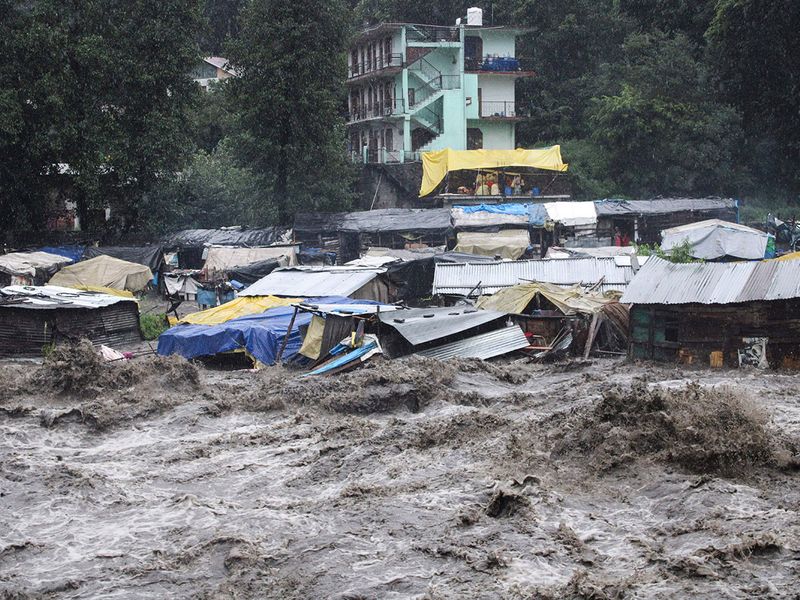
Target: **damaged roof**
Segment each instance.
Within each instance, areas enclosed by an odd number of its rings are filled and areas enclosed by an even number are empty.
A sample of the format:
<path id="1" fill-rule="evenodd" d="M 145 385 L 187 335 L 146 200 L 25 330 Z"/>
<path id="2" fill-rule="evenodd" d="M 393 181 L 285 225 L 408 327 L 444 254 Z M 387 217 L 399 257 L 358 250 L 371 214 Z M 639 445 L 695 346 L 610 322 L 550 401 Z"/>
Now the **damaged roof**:
<path id="1" fill-rule="evenodd" d="M 792 261 L 761 261 L 722 263 L 699 263 L 677 264 L 652 256 L 639 271 L 619 302 L 635 304 L 723 304 L 790 299 L 800 297 L 800 268 Z"/>
<path id="2" fill-rule="evenodd" d="M 93 309 L 100 308 L 123 302 L 135 302 L 134 298 L 129 298 L 96 292 L 81 291 L 73 288 L 48 285 L 46 286 L 10 286 L 0 289 L 0 307 L 8 307 L 32 309 L 83 308 Z"/>
<path id="3" fill-rule="evenodd" d="M 398 311 L 388 314 L 380 314 L 381 323 L 392 327 L 412 345 L 418 345 L 457 334 L 505 317 L 506 313 L 486 310 L 479 310 L 473 307 L 419 308 Z"/>
<path id="4" fill-rule="evenodd" d="M 265 296 L 269 295 L 299 297 L 340 296 L 345 297 L 358 290 L 381 274 L 386 270 L 382 268 L 338 267 L 290 267 L 277 269 L 255 283 L 239 294 L 241 296 Z"/>
<path id="5" fill-rule="evenodd" d="M 455 357 L 466 358 L 474 358 L 485 360 L 527 347 L 530 343 L 519 325 L 514 325 L 510 327 L 503 327 L 499 329 L 442 345 L 437 347 L 417 352 L 421 356 L 443 360 Z"/>
<path id="6" fill-rule="evenodd" d="M 613 290 L 624 291 L 635 274 L 629 257 L 587 257 L 583 258 L 550 259 L 518 261 L 500 261 L 480 263 L 455 264 L 437 263 L 434 277 L 433 294 L 454 295 L 464 296 L 472 292 L 472 296 L 494 293 L 501 289 L 532 281 L 549 283 L 565 287 L 580 285 L 587 287 L 603 281 L 598 290 L 602 292 Z"/>

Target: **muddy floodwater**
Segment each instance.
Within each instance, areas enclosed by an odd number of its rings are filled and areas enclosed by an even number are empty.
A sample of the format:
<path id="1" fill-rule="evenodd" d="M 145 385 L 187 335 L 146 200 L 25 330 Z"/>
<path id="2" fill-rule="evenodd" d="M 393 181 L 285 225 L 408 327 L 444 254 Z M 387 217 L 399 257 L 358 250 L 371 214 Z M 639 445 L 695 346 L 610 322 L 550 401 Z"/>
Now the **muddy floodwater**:
<path id="1" fill-rule="evenodd" d="M 693 370 L 609 360 L 548 365 L 421 360 L 376 361 L 356 372 L 312 381 L 277 367 L 259 372 L 210 370 L 175 359 L 140 358 L 127 364 L 104 365 L 77 350 L 40 364 L 0 363 L 0 598 L 755 598 L 797 598 L 800 591 L 800 477 L 797 440 L 800 433 L 800 379 L 790 373 Z"/>

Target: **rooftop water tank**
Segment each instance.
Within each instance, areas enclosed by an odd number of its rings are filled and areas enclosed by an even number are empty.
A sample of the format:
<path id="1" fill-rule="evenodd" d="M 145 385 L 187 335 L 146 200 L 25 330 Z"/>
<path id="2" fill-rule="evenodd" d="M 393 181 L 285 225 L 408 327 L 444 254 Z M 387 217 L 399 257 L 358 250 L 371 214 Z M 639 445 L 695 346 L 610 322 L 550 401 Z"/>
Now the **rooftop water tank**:
<path id="1" fill-rule="evenodd" d="M 467 26 L 472 26 L 481 27 L 483 19 L 482 18 L 482 9 L 477 7 L 472 7 L 467 9 Z"/>

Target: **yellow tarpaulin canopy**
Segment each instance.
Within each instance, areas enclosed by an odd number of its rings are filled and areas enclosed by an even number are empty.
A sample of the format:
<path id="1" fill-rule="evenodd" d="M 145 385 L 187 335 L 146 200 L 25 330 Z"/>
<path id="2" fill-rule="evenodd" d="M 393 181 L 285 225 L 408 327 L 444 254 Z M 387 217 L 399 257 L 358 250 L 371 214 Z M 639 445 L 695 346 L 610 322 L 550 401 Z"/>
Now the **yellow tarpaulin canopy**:
<path id="1" fill-rule="evenodd" d="M 538 294 L 547 299 L 565 315 L 584 314 L 593 314 L 599 312 L 604 305 L 617 300 L 606 297 L 601 294 L 584 292 L 579 286 L 564 288 L 552 284 L 540 282 L 534 282 L 517 285 L 503 289 L 490 296 L 481 296 L 475 305 L 481 309 L 517 313 L 522 313 L 534 298 Z"/>
<path id="2" fill-rule="evenodd" d="M 782 261 L 795 260 L 800 259 L 800 252 L 794 252 L 782 256 L 775 259 L 773 260 Z"/>
<path id="3" fill-rule="evenodd" d="M 449 149 L 422 153 L 423 174 L 420 197 L 425 196 L 433 192 L 444 179 L 449 171 L 464 170 L 495 169 L 505 167 L 527 167 L 562 172 L 567 171 L 568 165 L 562 162 L 560 145 L 539 149 L 494 150 L 468 150 L 460 151 Z"/>
<path id="4" fill-rule="evenodd" d="M 281 298 L 273 296 L 255 296 L 251 297 L 240 297 L 219 306 L 186 315 L 177 324 L 215 325 L 226 322 L 235 318 L 261 313 L 269 309 L 288 305 L 302 301 L 302 298 Z"/>

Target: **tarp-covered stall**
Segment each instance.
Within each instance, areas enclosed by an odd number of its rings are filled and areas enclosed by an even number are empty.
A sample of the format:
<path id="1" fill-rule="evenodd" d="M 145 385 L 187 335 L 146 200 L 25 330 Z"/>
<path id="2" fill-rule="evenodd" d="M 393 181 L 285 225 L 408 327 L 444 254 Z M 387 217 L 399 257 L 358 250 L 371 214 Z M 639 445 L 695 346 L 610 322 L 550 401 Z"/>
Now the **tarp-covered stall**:
<path id="1" fill-rule="evenodd" d="M 40 287 L 26 286 L 11 286 L 0 289 L 0 356 L 42 356 L 43 347 L 67 341 L 75 341 L 85 338 L 96 344 L 102 344 L 121 349 L 141 341 L 138 305 L 134 299 L 99 293 L 78 291 L 74 289 L 49 285 Z"/>
<path id="2" fill-rule="evenodd" d="M 264 247 L 279 244 L 289 244 L 293 241 L 291 231 L 281 227 L 270 227 L 257 229 L 232 228 L 222 229 L 192 229 L 180 231 L 166 236 L 161 241 L 165 249 L 177 251 L 179 267 L 183 269 L 203 269 L 204 253 L 207 246 L 249 247 Z"/>
<path id="3" fill-rule="evenodd" d="M 422 153 L 423 175 L 419 197 L 426 196 L 434 192 L 445 178 L 448 172 L 462 170 L 498 169 L 505 167 L 526 167 L 561 172 L 567 172 L 568 164 L 563 163 L 559 144 L 550 147 L 539 149 L 494 150 L 453 150 L 449 148 L 437 151 Z"/>
<path id="4" fill-rule="evenodd" d="M 245 247 L 212 246 L 207 248 L 204 266 L 204 270 L 210 275 L 214 273 L 225 273 L 236 268 L 245 266 L 271 259 L 277 260 L 283 266 L 293 266 L 297 264 L 298 245 L 286 245 L 284 246 L 256 247 L 255 248 Z"/>
<path id="5" fill-rule="evenodd" d="M 158 338 L 158 353 L 162 355 L 179 354 L 189 359 L 236 351 L 243 351 L 262 364 L 270 365 L 275 363 L 282 345 L 286 338 L 286 345 L 281 356 L 282 361 L 290 360 L 298 354 L 303 340 L 301 329 L 305 329 L 311 322 L 312 313 L 296 311 L 294 306 L 281 306 L 266 310 L 265 312 L 237 318 L 213 325 L 178 325 L 169 329 Z M 350 299 L 338 297 L 325 297 L 311 299 L 308 303 L 346 305 L 357 303 Z"/>
<path id="6" fill-rule="evenodd" d="M 122 260 L 106 255 L 102 255 L 64 268 L 51 278 L 52 284 L 72 288 L 105 287 L 136 292 L 142 291 L 153 278 L 153 274 L 149 268 L 143 265 Z"/>
<path id="7" fill-rule="evenodd" d="M 746 226 L 713 219 L 687 225 L 666 229 L 662 233 L 661 249 L 668 252 L 687 242 L 691 247 L 691 254 L 696 258 L 710 260 L 722 258 L 727 256 L 740 259 L 759 260 L 767 257 L 770 238 L 769 234 Z M 774 257 L 774 237 L 771 249 Z"/>
<path id="8" fill-rule="evenodd" d="M 459 230 L 481 229 L 491 227 L 543 227 L 547 219 L 547 214 L 544 204 L 538 203 L 509 203 L 507 204 L 484 204 L 464 206 L 452 206 L 451 211 L 451 220 L 454 227 Z"/>
<path id="9" fill-rule="evenodd" d="M 59 268 L 72 262 L 70 258 L 61 255 L 44 252 L 18 252 L 0 255 L 0 284 L 21 284 L 26 285 L 46 283 Z"/>

